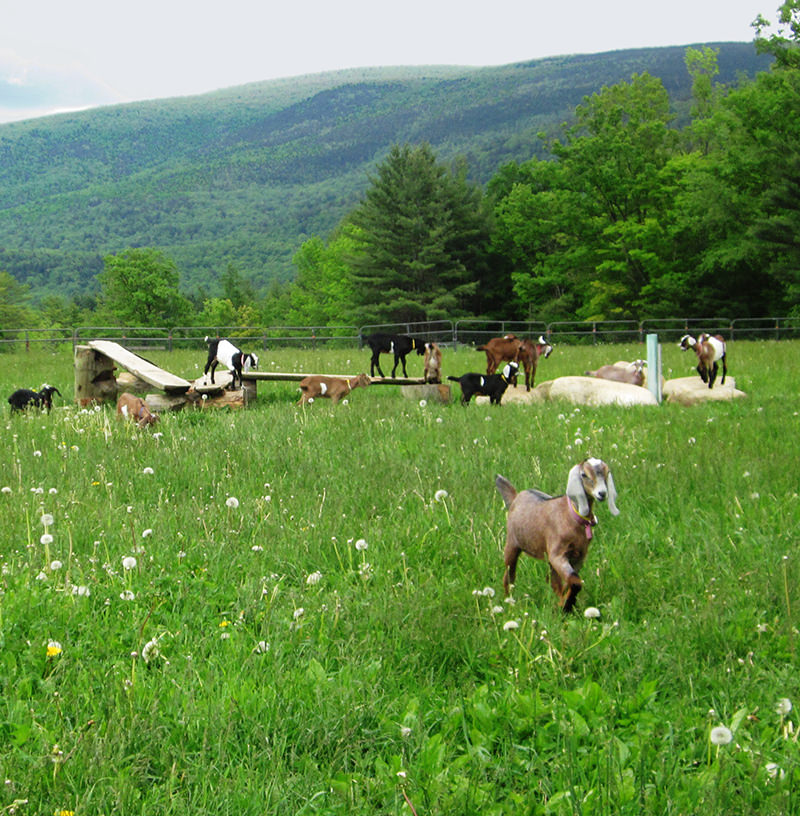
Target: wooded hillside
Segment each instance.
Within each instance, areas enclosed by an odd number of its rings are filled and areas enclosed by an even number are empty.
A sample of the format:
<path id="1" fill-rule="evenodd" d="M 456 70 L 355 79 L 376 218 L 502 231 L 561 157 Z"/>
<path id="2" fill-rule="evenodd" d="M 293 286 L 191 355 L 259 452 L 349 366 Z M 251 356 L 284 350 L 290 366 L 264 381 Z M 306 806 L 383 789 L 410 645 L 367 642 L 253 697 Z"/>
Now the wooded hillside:
<path id="1" fill-rule="evenodd" d="M 327 234 L 359 199 L 369 182 L 369 175 L 394 144 L 428 142 L 443 160 L 464 156 L 472 180 L 486 183 L 503 163 L 543 155 L 537 132 L 555 133 L 585 96 L 644 71 L 661 79 L 680 118 L 687 111 L 691 85 L 683 46 L 552 58 L 494 68 L 429 67 L 350 70 L 247 85 L 201 96 L 130 104 L 0 126 L 0 268 L 28 285 L 36 298 L 51 292 L 73 296 L 97 292 L 103 256 L 137 246 L 157 247 L 176 261 L 184 291 L 216 293 L 220 274 L 231 266 L 262 289 L 272 281 L 293 278 L 292 255 L 311 234 Z M 757 55 L 751 43 L 719 43 L 719 82 L 728 83 L 767 67 L 769 58 Z"/>

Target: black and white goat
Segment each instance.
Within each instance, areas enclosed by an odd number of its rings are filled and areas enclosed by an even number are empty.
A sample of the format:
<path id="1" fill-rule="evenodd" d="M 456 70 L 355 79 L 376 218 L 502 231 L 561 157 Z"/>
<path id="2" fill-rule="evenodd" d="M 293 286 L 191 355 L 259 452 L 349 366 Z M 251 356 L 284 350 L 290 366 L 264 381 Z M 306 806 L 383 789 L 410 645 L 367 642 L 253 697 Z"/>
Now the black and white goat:
<path id="1" fill-rule="evenodd" d="M 584 562 L 597 520 L 592 511 L 593 503 L 607 501 L 611 514 L 618 515 L 615 484 L 608 465 L 600 459 L 590 457 L 572 468 L 568 475 L 566 494 L 554 497 L 539 490 L 531 489 L 518 492 L 508 480 L 498 475 L 495 483 L 508 511 L 506 543 L 504 553 L 506 570 L 503 581 L 506 595 L 510 593 L 515 580 L 517 562 L 521 552 L 549 562 L 551 586 L 557 595 L 564 612 L 570 612 L 583 585 L 578 572 Z"/>
<path id="2" fill-rule="evenodd" d="M 31 389 L 18 389 L 9 396 L 8 401 L 11 407 L 11 411 L 22 411 L 32 406 L 39 408 L 45 408 L 49 414 L 52 407 L 52 401 L 54 393 L 62 396 L 59 390 L 54 386 L 44 384 L 38 392 Z"/>
<path id="3" fill-rule="evenodd" d="M 691 349 L 696 353 L 698 361 L 697 370 L 703 382 L 708 384 L 709 389 L 713 388 L 717 376 L 719 363 L 722 363 L 722 378 L 720 384 L 724 385 L 727 372 L 726 355 L 726 343 L 723 337 L 719 335 L 712 336 L 703 332 L 697 339 L 687 334 L 680 339 L 679 347 L 684 351 Z"/>
<path id="4" fill-rule="evenodd" d="M 205 340 L 209 345 L 208 358 L 204 370 L 204 376 L 211 370 L 211 384 L 215 383 L 214 374 L 216 367 L 220 363 L 234 374 L 230 388 L 235 388 L 237 377 L 241 388 L 242 384 L 242 375 L 250 370 L 258 367 L 258 358 L 256 354 L 243 352 L 226 339 L 212 339 L 206 336 Z"/>
<path id="5" fill-rule="evenodd" d="M 467 373 L 459 377 L 449 376 L 448 380 L 459 382 L 462 392 L 462 404 L 467 405 L 473 395 L 488 396 L 491 404 L 500 404 L 503 396 L 508 387 L 510 380 L 517 375 L 519 365 L 515 362 L 509 362 L 503 369 L 501 374 L 484 375 L 476 373 Z"/>
<path id="6" fill-rule="evenodd" d="M 394 377 L 398 364 L 402 363 L 403 376 L 407 378 L 406 363 L 406 356 L 414 349 L 418 355 L 424 355 L 426 343 L 417 339 L 404 335 L 397 335 L 382 333 L 375 333 L 364 337 L 366 344 L 370 346 L 372 352 L 370 370 L 370 376 L 374 377 L 376 368 L 380 377 L 384 377 L 379 362 L 380 353 L 394 354 L 394 365 L 390 376 Z"/>

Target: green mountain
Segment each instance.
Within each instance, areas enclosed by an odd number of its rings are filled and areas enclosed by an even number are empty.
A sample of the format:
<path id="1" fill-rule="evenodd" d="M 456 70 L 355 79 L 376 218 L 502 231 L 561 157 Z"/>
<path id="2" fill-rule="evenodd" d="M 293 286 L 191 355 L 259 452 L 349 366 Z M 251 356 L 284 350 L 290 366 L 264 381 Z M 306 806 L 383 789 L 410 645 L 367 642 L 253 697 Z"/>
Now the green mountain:
<path id="1" fill-rule="evenodd" d="M 441 160 L 465 156 L 472 178 L 484 184 L 503 163 L 544 154 L 537 132 L 556 133 L 583 97 L 645 71 L 662 79 L 680 117 L 687 109 L 691 83 L 684 64 L 685 46 L 549 58 L 491 68 L 444 66 L 347 70 L 246 85 L 198 96 L 129 104 L 0 125 L 0 268 L 30 286 L 34 295 L 95 293 L 103 256 L 132 246 L 160 247 L 177 262 L 184 291 L 216 293 L 217 277 L 230 265 L 261 288 L 273 280 L 292 279 L 292 253 L 312 234 L 326 235 L 361 197 L 373 169 L 394 143 L 429 141 Z M 718 43 L 720 82 L 731 84 L 769 66 L 750 43 Z"/>

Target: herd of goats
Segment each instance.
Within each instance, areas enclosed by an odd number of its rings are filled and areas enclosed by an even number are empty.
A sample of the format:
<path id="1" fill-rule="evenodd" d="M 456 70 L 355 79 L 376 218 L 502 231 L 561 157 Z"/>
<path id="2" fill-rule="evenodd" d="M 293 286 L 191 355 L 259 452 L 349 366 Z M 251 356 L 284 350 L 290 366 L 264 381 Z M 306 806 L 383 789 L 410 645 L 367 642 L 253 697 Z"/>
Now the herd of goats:
<path id="1" fill-rule="evenodd" d="M 523 553 L 548 562 L 550 583 L 564 612 L 571 612 L 583 584 L 578 573 L 585 559 L 597 520 L 593 512 L 594 503 L 607 502 L 611 514 L 618 515 L 614 480 L 608 465 L 598 458 L 588 458 L 569 469 L 565 494 L 553 496 L 536 489 L 517 491 L 505 477 L 497 475 L 495 483 L 507 509 L 504 588 L 507 597 L 513 590 L 519 556 Z M 491 403 L 498 404 L 510 382 L 516 385 L 516 376 L 522 365 L 527 390 L 533 387 L 538 359 L 551 355 L 552 347 L 542 336 L 535 342 L 509 334 L 492 339 L 478 348 L 487 354 L 487 374 L 469 373 L 447 379 L 460 383 L 463 403 L 467 405 L 474 394 L 488 396 Z M 442 383 L 441 351 L 436 343 L 419 341 L 413 337 L 378 333 L 364 338 L 372 350 L 371 373 L 384 377 L 380 364 L 381 353 L 394 355 L 393 378 L 400 364 L 407 379 L 406 356 L 413 351 L 424 356 L 424 383 Z M 722 337 L 702 334 L 696 339 L 688 334 L 681 338 L 680 349 L 695 351 L 698 361 L 697 372 L 709 388 L 713 387 L 721 363 L 723 385 L 727 374 L 726 345 Z M 233 373 L 232 388 L 250 369 L 258 367 L 256 354 L 243 352 L 226 339 L 207 339 L 209 352 L 203 375 L 213 382 L 216 367 L 220 364 Z M 366 373 L 352 379 L 314 375 L 300 381 L 300 404 L 311 402 L 317 397 L 325 397 L 337 402 L 353 389 L 371 383 Z M 18 389 L 8 399 L 12 412 L 35 408 L 50 412 L 54 394 L 62 395 L 55 386 L 45 385 L 40 390 Z M 117 415 L 144 427 L 158 422 L 158 414 L 152 413 L 143 399 L 130 393 L 122 393 L 117 402 Z M 637 361 L 632 367 L 605 366 L 586 375 L 643 385 L 643 361 Z M 495 372 L 503 362 L 502 373 Z"/>

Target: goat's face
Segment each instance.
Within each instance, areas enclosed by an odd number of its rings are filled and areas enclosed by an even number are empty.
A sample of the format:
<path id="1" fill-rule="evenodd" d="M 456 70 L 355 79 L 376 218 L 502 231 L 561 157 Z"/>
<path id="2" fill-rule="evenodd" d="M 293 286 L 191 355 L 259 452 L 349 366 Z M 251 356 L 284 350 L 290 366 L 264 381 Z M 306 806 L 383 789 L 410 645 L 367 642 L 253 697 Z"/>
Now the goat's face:
<path id="1" fill-rule="evenodd" d="M 511 378 L 516 376 L 519 369 L 518 363 L 512 361 L 507 364 L 503 369 L 503 375 L 507 381 L 511 379 Z"/>
<path id="2" fill-rule="evenodd" d="M 684 351 L 694 348 L 697 342 L 695 338 L 687 334 L 682 337 L 679 343 L 679 348 Z"/>
<path id="3" fill-rule="evenodd" d="M 618 515 L 619 511 L 616 506 L 616 491 L 612 475 L 608 466 L 604 461 L 596 458 L 589 458 L 572 468 L 569 475 L 567 489 L 567 494 L 578 507 L 578 512 L 585 517 L 590 513 L 589 499 L 600 502 L 608 501 L 610 511 L 614 515 Z"/>
<path id="4" fill-rule="evenodd" d="M 549 357 L 553 350 L 553 346 L 546 341 L 542 334 L 538 340 L 538 344 L 540 348 L 540 356 L 542 356 L 546 359 Z"/>

